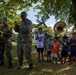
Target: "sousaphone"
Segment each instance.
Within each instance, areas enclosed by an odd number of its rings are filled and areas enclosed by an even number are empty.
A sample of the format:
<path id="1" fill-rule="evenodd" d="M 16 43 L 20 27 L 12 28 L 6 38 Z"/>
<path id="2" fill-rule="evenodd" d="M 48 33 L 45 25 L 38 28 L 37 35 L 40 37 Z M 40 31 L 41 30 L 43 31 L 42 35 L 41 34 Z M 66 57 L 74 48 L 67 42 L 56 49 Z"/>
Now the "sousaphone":
<path id="1" fill-rule="evenodd" d="M 76 32 L 76 24 L 75 22 L 73 29 L 72 28 L 72 33 Z"/>
<path id="2" fill-rule="evenodd" d="M 62 35 L 66 33 L 67 27 L 66 23 L 61 21 L 57 22 L 54 26 L 54 33 L 58 35 Z"/>

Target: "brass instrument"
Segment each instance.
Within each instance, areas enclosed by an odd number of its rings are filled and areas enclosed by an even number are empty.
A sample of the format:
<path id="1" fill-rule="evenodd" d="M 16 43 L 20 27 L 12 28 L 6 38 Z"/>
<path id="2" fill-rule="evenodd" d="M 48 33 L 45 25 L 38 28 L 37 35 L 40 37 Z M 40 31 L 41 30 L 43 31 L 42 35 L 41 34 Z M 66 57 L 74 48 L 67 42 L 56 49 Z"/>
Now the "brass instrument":
<path id="1" fill-rule="evenodd" d="M 1 30 L 0 32 L 0 36 L 3 36 L 3 32 Z"/>
<path id="2" fill-rule="evenodd" d="M 20 23 L 16 21 L 14 23 L 14 29 L 17 33 L 19 31 Z"/>
<path id="3" fill-rule="evenodd" d="M 72 35 L 75 31 L 76 32 L 76 22 L 72 30 Z"/>
<path id="4" fill-rule="evenodd" d="M 65 34 L 67 30 L 67 26 L 65 22 L 60 21 L 58 22 L 54 25 L 54 30 L 55 34 L 60 35 L 58 36 L 63 35 Z"/>

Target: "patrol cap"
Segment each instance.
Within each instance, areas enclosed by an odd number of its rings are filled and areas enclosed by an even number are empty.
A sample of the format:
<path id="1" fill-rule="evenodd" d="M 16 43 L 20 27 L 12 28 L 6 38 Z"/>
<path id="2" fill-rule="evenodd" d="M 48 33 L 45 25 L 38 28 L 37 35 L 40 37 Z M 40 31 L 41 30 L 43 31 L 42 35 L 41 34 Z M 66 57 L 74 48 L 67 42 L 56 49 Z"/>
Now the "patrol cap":
<path id="1" fill-rule="evenodd" d="M 20 13 L 22 14 L 20 15 L 26 15 L 28 14 L 24 11 Z"/>

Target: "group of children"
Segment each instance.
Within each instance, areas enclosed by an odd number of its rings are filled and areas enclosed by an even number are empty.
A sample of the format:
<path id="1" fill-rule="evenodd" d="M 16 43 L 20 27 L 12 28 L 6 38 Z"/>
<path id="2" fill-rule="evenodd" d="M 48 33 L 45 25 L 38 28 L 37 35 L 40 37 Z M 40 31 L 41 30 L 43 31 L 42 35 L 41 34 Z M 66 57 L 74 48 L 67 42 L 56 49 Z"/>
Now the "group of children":
<path id="1" fill-rule="evenodd" d="M 59 38 L 55 36 L 53 39 L 51 35 L 44 36 L 46 35 L 44 34 L 42 28 L 38 28 L 38 34 L 36 36 L 36 47 L 37 45 L 36 49 L 37 47 L 38 57 L 38 61 L 43 60 L 43 54 L 46 49 L 46 51 L 47 60 L 48 62 L 50 58 L 50 60 L 52 63 L 52 64 L 56 63 L 57 65 L 58 59 L 59 59 L 61 63 L 61 64 L 66 62 L 67 57 L 71 55 L 72 54 L 68 55 L 68 53 L 70 48 L 68 47 L 72 46 L 71 43 L 72 45 L 72 41 L 70 44 L 70 41 L 69 41 L 67 36 L 63 36 L 61 40 L 63 41 L 59 42 L 60 39 Z M 76 50 L 76 44 L 74 45 L 75 47 Z M 70 57 L 70 61 L 72 60 Z M 72 56 L 71 57 L 75 57 L 73 56 Z M 71 49 L 70 51 L 72 51 Z M 60 55 L 59 53 L 60 51 Z M 76 36 L 76 33 L 75 34 Z M 76 42 L 76 41 L 75 40 L 75 42 Z M 74 52 L 73 51 L 73 53 L 74 53 Z M 76 53 L 75 52 L 75 54 L 76 54 Z"/>

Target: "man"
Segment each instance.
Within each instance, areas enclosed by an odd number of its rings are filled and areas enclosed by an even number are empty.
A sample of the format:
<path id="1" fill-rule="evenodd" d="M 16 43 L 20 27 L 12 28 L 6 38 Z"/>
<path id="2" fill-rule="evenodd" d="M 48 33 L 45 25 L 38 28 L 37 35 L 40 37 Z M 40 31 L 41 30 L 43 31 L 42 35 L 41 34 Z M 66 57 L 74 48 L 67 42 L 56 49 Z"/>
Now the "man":
<path id="1" fill-rule="evenodd" d="M 6 55 L 8 62 L 8 68 L 11 68 L 12 66 L 12 58 L 11 53 L 12 45 L 10 41 L 9 40 L 12 35 L 12 31 L 11 30 L 7 24 L 7 18 L 4 17 L 2 20 L 2 25 L 0 27 L 0 31 L 2 31 L 4 40 L 4 51 L 6 54 Z M 4 62 L 3 61 L 3 63 L 4 63 Z M 3 65 L 3 64 L 2 63 L 2 65 Z"/>
<path id="2" fill-rule="evenodd" d="M 29 19 L 25 18 L 27 17 L 26 12 L 21 12 L 21 18 L 22 20 L 20 24 L 16 24 L 15 27 L 15 31 L 18 32 L 17 43 L 17 52 L 19 61 L 19 65 L 17 69 L 21 69 L 21 68 L 23 64 L 23 52 L 25 56 L 29 65 L 28 71 L 29 70 L 33 68 L 32 57 L 31 56 L 31 52 L 32 38 L 32 23 Z"/>
<path id="3" fill-rule="evenodd" d="M 0 33 L 0 66 L 4 65 L 4 39 L 2 35 L 4 34 L 1 32 Z"/>

